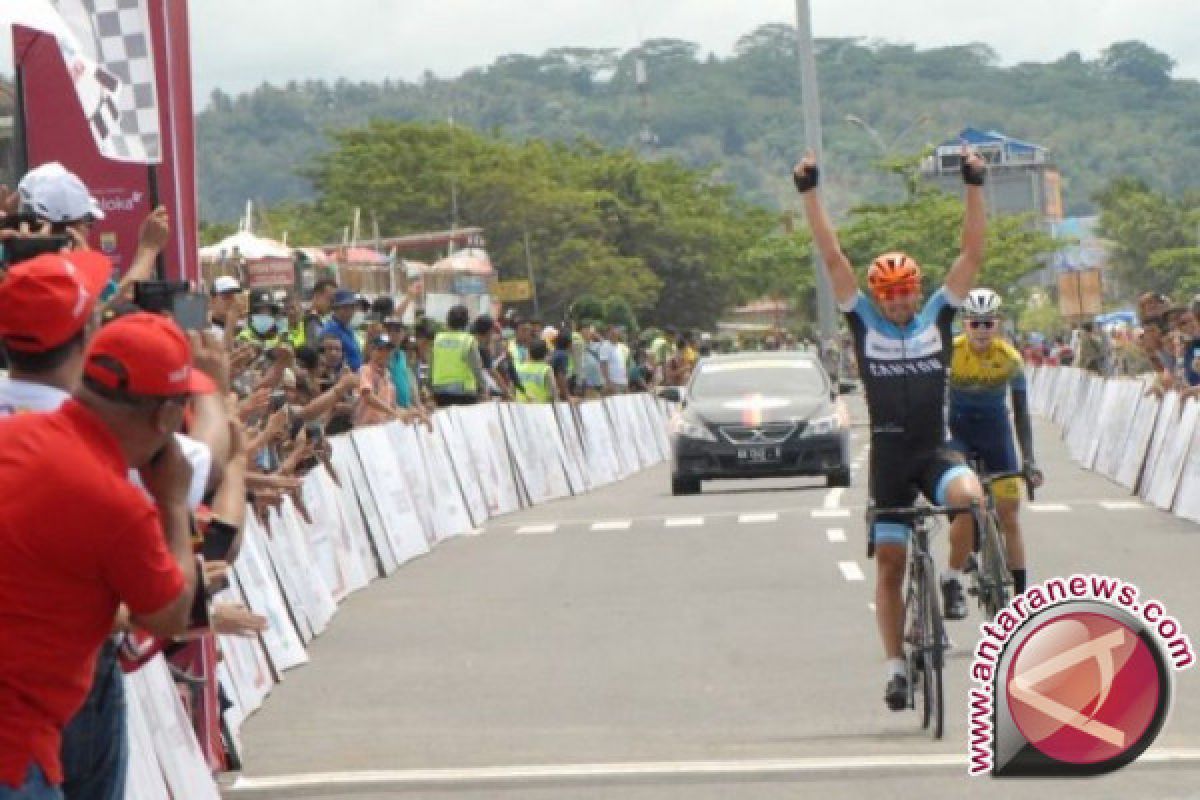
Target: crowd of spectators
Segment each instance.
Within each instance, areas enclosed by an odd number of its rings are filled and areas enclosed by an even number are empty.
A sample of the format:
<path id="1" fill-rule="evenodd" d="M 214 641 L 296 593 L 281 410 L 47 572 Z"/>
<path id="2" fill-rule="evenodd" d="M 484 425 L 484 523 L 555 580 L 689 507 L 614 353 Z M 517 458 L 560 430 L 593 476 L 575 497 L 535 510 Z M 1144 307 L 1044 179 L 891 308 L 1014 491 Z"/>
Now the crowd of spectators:
<path id="1" fill-rule="evenodd" d="M 572 402 L 684 382 L 706 344 L 668 330 L 644 345 L 620 326 L 579 320 L 554 326 L 509 313 L 498 319 L 455 305 L 441 321 L 423 315 L 419 281 L 399 297 L 365 297 L 329 279 L 318 280 L 306 302 L 292 289 L 246 289 L 235 275 L 223 275 L 185 294 L 204 301 L 198 319 L 186 319 L 172 295 L 164 304 L 157 266 L 173 225 L 165 209 L 154 209 L 141 225 L 136 255 L 121 275 L 89 242 L 92 227 L 104 214 L 84 183 L 58 164 L 49 164 L 24 175 L 16 192 L 0 191 L 0 364 L 0 479 L 5 487 L 0 502 L 0 700 L 0 798 L 123 798 L 128 760 L 123 675 L 164 653 L 192 713 L 198 741 L 214 773 L 236 762 L 232 742 L 222 732 L 216 666 L 221 656 L 218 634 L 256 636 L 268 623 L 242 605 L 212 599 L 228 584 L 247 513 L 265 517 L 288 501 L 307 518 L 301 486 L 310 469 L 327 469 L 337 481 L 329 438 L 357 427 L 393 422 L 430 426 L 434 408 L 493 401 Z"/>
<path id="2" fill-rule="evenodd" d="M 1174 389 L 1189 397 L 1200 397 L 1200 295 L 1185 303 L 1176 302 L 1163 294 L 1148 292 L 1138 297 L 1135 322 L 1118 322 L 1102 325 L 1085 322 L 1068 337 L 1058 337 L 1051 341 L 1034 341 L 1025 336 L 1020 343 L 1026 362 L 1032 365 L 1052 365 L 1075 366 L 1104 376 L 1150 376 L 1153 391 L 1160 394 Z"/>

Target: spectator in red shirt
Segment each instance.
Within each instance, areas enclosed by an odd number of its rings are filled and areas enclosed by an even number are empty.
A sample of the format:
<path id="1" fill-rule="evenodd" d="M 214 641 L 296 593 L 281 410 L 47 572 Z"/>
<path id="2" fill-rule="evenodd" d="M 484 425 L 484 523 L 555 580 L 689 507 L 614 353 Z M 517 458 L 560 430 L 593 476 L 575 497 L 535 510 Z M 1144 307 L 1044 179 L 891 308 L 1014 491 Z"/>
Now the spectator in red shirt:
<path id="1" fill-rule="evenodd" d="M 96 335 L 85 352 L 82 384 L 59 411 L 0 419 L 0 553 L 0 696 L 0 798 L 57 798 L 63 777 L 59 757 L 61 730 L 87 695 L 97 651 L 112 628 L 118 605 L 126 604 L 133 624 L 162 637 L 184 632 L 196 585 L 187 502 L 191 470 L 174 435 L 180 426 L 188 396 L 213 391 L 213 381 L 192 368 L 189 342 L 176 324 L 157 314 L 135 313 L 109 324 Z M 153 502 L 127 480 L 130 467 L 139 469 Z"/>

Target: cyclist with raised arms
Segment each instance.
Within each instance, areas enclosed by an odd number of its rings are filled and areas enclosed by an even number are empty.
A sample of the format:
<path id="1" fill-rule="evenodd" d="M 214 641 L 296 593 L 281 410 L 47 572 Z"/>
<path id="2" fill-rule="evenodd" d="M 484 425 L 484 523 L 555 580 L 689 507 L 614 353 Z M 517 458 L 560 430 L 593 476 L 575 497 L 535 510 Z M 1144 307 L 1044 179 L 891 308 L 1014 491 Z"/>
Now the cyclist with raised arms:
<path id="1" fill-rule="evenodd" d="M 871 441 L 869 472 L 870 504 L 880 508 L 912 506 L 918 490 L 937 505 L 963 506 L 982 499 L 982 488 L 960 454 L 947 446 L 944 411 L 946 376 L 952 353 L 952 321 L 982 266 L 986 225 L 983 190 L 986 166 L 983 159 L 963 145 L 962 174 L 966 187 L 966 207 L 960 253 L 946 275 L 944 284 L 922 304 L 921 268 L 913 258 L 897 251 L 877 256 L 866 274 L 871 298 L 859 291 L 856 276 L 817 193 L 818 165 L 810 150 L 792 173 L 816 245 L 824 261 L 835 298 L 851 329 L 870 419 Z M 869 550 L 877 561 L 876 617 L 887 660 L 886 705 L 895 712 L 907 708 L 909 688 L 902 646 L 903 605 L 902 592 L 910 527 L 905 522 L 880 516 L 868 533 Z M 961 574 L 972 548 L 973 522 L 969 515 L 959 514 L 950 526 L 949 568 L 942 575 L 944 616 L 959 620 L 967 614 Z"/>
<path id="2" fill-rule="evenodd" d="M 1007 401 L 1011 391 L 1013 417 L 1023 463 L 1020 468 L 1035 487 L 1041 485 L 1042 475 L 1035 463 L 1023 360 L 1017 350 L 997 334 L 1001 321 L 1001 298 L 991 289 L 979 288 L 969 292 L 962 308 L 965 332 L 955 339 L 949 375 L 949 424 L 953 447 L 966 455 L 976 454 L 988 473 L 1011 473 L 1019 471 Z M 1004 534 L 1008 565 L 1018 594 L 1025 590 L 1027 582 L 1025 554 L 1019 523 L 1021 483 L 1019 478 L 1011 477 L 995 481 L 992 487 L 1001 528 Z"/>

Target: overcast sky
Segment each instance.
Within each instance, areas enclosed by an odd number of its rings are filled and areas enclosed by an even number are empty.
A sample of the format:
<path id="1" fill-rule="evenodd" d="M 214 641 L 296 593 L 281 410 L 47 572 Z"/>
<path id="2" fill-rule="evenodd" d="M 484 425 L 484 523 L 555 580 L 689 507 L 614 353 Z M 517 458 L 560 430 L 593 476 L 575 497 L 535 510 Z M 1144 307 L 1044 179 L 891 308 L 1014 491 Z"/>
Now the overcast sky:
<path id="1" fill-rule="evenodd" d="M 794 22 L 794 0 L 190 0 L 195 94 L 201 106 L 214 86 L 233 92 L 249 89 L 265 81 L 274 83 L 315 78 L 377 81 L 387 77 L 413 80 L 427 69 L 447 78 L 508 53 L 539 54 L 552 47 L 573 46 L 630 48 L 645 38 L 672 37 L 697 42 L 705 53 L 729 54 L 738 37 L 767 22 Z M 1195 46 L 1200 24 L 1200 3 L 1195 0 L 1009 0 L 995 5 L 944 0 L 812 0 L 815 36 L 856 36 L 917 44 L 920 48 L 980 41 L 990 44 L 1006 63 L 1053 60 L 1074 49 L 1090 58 L 1115 40 L 1140 39 L 1172 56 L 1179 64 L 1175 75 L 1200 79 L 1200 49 Z M 11 64 L 11 52 L 0 51 L 3 64 Z M 1 47 L 10 48 L 8 37 L 0 36 Z"/>
<path id="2" fill-rule="evenodd" d="M 795 2 L 787 0 L 336 0 L 191 0 L 196 96 L 205 97 L 213 86 L 234 90 L 251 88 L 264 80 L 275 82 L 311 77 L 380 80 L 386 77 L 414 79 L 426 69 L 446 78 L 509 53 L 539 54 L 556 46 L 633 47 L 643 38 L 672 37 L 698 42 L 704 51 L 727 55 L 738 37 L 764 23 L 795 21 Z M 1167 53 L 1180 62 L 1176 75 L 1200 79 L 1200 49 L 1196 45 L 1200 22 L 1200 4 L 1194 0 L 1010 0 L 995 5 L 944 0 L 812 0 L 815 36 L 860 36 L 913 43 L 921 47 L 982 41 L 996 49 L 1005 63 L 1054 59 L 1073 49 L 1091 57 L 1114 41 L 1137 38 Z"/>

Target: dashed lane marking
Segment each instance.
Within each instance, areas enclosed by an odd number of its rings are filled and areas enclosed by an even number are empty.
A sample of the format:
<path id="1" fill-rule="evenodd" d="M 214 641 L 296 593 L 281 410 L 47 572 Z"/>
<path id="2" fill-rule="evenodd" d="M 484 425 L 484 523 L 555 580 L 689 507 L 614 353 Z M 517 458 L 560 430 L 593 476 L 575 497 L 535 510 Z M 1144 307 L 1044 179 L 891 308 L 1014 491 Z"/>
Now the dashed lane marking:
<path id="1" fill-rule="evenodd" d="M 844 491 L 836 488 L 823 499 L 822 508 L 803 507 L 786 507 L 772 512 L 713 512 L 705 515 L 689 516 L 651 515 L 614 520 L 565 519 L 558 522 L 520 525 L 515 523 L 496 523 L 490 530 L 509 531 L 516 534 L 533 535 L 558 533 L 571 526 L 585 526 L 594 531 L 629 530 L 634 523 L 662 524 L 668 527 L 696 527 L 708 524 L 720 524 L 723 520 L 740 524 L 761 524 L 778 522 L 787 515 L 808 513 L 812 519 L 835 519 L 851 517 L 864 507 L 857 505 L 842 508 L 832 504 L 836 501 L 840 505 L 841 499 L 832 495 L 833 491 Z M 1110 511 L 1153 510 L 1150 506 L 1135 500 L 1096 500 L 1090 499 L 1073 500 L 1069 503 L 1034 503 L 1027 506 L 1033 513 L 1068 513 L 1098 507 Z"/>
<path id="2" fill-rule="evenodd" d="M 757 524 L 775 522 L 779 519 L 779 512 L 763 512 L 761 513 L 743 513 L 739 514 L 737 520 L 739 524 Z"/>
<path id="3" fill-rule="evenodd" d="M 838 566 L 845 580 L 852 582 L 863 581 L 865 577 L 863 572 L 856 561 L 840 561 Z"/>
<path id="4" fill-rule="evenodd" d="M 524 535 L 549 534 L 553 533 L 558 529 L 558 524 L 538 524 L 536 525 L 527 525 L 516 529 L 515 533 Z"/>
<path id="5" fill-rule="evenodd" d="M 824 499 L 823 504 L 825 509 L 836 509 L 840 505 L 841 499 L 845 489 L 841 487 L 830 490 Z"/>
<path id="6" fill-rule="evenodd" d="M 835 543 L 846 542 L 846 534 L 844 529 L 838 528 L 831 528 L 826 531 L 827 538 L 830 542 Z"/>
<path id="7" fill-rule="evenodd" d="M 1102 501 L 1098 504 L 1106 510 L 1115 511 L 1142 510 L 1148 510 L 1150 507 L 1138 501 Z"/>
<path id="8" fill-rule="evenodd" d="M 632 524 L 632 520 L 624 519 L 626 520 L 609 520 L 591 523 L 590 530 L 595 531 L 605 531 L 628 530 Z"/>

